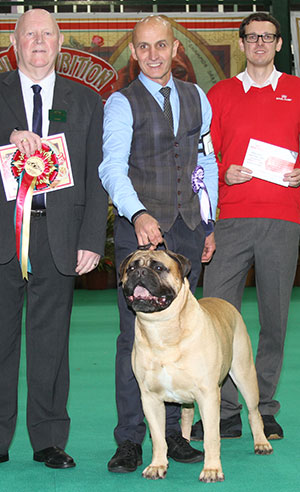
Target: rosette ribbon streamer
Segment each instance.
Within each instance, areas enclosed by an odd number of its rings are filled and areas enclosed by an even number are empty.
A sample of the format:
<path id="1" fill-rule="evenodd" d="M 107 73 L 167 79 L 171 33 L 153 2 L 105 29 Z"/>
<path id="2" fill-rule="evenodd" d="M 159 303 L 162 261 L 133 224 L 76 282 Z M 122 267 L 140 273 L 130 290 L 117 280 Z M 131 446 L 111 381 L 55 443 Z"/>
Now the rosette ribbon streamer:
<path id="1" fill-rule="evenodd" d="M 200 201 L 200 208 L 202 220 L 207 224 L 209 219 L 212 219 L 212 211 L 211 204 L 208 192 L 206 186 L 204 182 L 204 170 L 202 166 L 198 165 L 193 171 L 191 180 L 192 182 L 192 188 L 195 193 L 198 193 L 201 188 L 202 191 Z"/>
<path id="2" fill-rule="evenodd" d="M 28 272 L 31 273 L 31 265 L 28 257 L 30 233 L 30 224 L 32 197 L 35 190 L 41 191 L 49 188 L 57 176 L 59 167 L 59 159 L 54 150 L 47 145 L 43 143 L 41 151 L 37 151 L 29 157 L 17 150 L 13 156 L 11 166 L 13 175 L 18 180 L 18 188 L 16 201 L 15 214 L 16 249 L 17 255 L 22 271 L 22 278 L 28 280 Z"/>

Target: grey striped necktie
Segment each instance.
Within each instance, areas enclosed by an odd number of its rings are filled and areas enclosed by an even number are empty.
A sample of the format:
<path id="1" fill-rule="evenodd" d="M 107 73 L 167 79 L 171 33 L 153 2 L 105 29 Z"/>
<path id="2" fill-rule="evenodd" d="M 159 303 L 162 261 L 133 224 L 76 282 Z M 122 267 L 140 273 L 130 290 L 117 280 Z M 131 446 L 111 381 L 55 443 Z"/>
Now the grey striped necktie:
<path id="1" fill-rule="evenodd" d="M 170 96 L 171 88 L 169 87 L 163 87 L 160 89 L 160 93 L 163 95 L 164 99 L 164 103 L 163 110 L 164 114 L 168 121 L 173 131 L 173 119 L 172 110 L 170 102 Z"/>

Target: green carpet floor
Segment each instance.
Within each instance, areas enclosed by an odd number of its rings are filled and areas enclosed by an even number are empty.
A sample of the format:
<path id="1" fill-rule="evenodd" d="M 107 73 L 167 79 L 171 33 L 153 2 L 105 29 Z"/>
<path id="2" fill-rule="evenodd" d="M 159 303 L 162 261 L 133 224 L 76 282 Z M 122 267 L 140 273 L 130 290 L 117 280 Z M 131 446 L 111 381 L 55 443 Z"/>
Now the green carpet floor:
<path id="1" fill-rule="evenodd" d="M 114 396 L 114 366 L 115 342 L 118 332 L 118 316 L 115 290 L 99 291 L 76 290 L 75 294 L 70 343 L 71 387 L 69 403 L 69 412 L 72 419 L 70 437 L 67 450 L 77 462 L 76 468 L 65 470 L 53 470 L 33 461 L 25 424 L 25 403 L 26 393 L 24 356 L 21 363 L 20 376 L 19 415 L 15 437 L 10 450 L 10 461 L 0 465 L 0 492 L 96 492 L 117 491 L 124 492 L 157 491 L 178 492 L 208 490 L 212 492 L 300 492 L 299 472 L 300 468 L 300 415 L 299 367 L 300 337 L 299 325 L 300 307 L 300 288 L 296 287 L 293 292 L 286 345 L 284 366 L 277 395 L 283 405 L 277 417 L 284 429 L 285 437 L 282 441 L 273 442 L 274 454 L 270 456 L 255 456 L 253 450 L 253 444 L 245 408 L 242 412 L 243 434 L 242 439 L 222 441 L 222 463 L 226 482 L 214 484 L 203 484 L 197 480 L 203 464 L 184 465 L 170 460 L 168 474 L 165 480 L 149 481 L 141 477 L 142 465 L 134 474 L 114 474 L 107 471 L 107 462 L 115 451 L 115 445 L 112 434 L 116 419 Z M 243 313 L 254 347 L 257 343 L 258 321 L 255 288 L 249 287 L 245 290 Z M 144 465 L 149 464 L 151 457 L 151 443 L 147 435 L 143 448 Z M 201 449 L 202 443 L 194 443 L 195 447 Z"/>

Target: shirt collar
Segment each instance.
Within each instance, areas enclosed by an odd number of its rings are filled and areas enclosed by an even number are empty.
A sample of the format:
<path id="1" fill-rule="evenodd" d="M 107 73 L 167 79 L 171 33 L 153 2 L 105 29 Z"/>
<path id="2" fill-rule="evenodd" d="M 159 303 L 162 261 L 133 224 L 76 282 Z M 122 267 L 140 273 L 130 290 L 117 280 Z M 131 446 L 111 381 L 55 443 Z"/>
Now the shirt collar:
<path id="1" fill-rule="evenodd" d="M 41 86 L 45 94 L 48 90 L 54 87 L 55 79 L 56 75 L 54 70 L 46 77 L 37 84 Z M 27 89 L 31 89 L 32 85 L 36 84 L 36 82 L 34 82 L 19 69 L 19 74 L 22 87 L 24 87 Z"/>
<path id="2" fill-rule="evenodd" d="M 152 96 L 156 96 L 159 91 L 162 87 L 162 85 L 150 79 L 141 72 L 140 73 L 138 77 L 139 79 L 150 93 L 151 93 Z M 175 86 L 173 78 L 171 73 L 170 79 L 166 85 L 166 87 L 174 88 Z"/>
<path id="3" fill-rule="evenodd" d="M 249 91 L 251 87 L 255 87 L 262 88 L 271 85 L 274 92 L 276 90 L 278 82 L 279 79 L 282 74 L 281 72 L 277 71 L 275 67 L 274 67 L 272 72 L 266 81 L 262 84 L 257 84 L 250 76 L 247 70 L 247 69 L 236 76 L 242 82 L 245 93 Z"/>

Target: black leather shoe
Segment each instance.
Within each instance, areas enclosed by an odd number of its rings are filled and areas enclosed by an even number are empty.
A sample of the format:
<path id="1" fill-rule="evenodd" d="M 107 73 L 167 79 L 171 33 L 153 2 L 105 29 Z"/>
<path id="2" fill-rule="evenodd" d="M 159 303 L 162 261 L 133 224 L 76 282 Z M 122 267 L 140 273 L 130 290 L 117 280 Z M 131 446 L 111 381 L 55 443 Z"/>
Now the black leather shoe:
<path id="1" fill-rule="evenodd" d="M 6 454 L 0 455 L 0 463 L 6 462 L 9 461 L 9 455 L 8 453 Z"/>
<path id="2" fill-rule="evenodd" d="M 34 452 L 33 459 L 38 462 L 42 462 L 48 467 L 52 468 L 61 469 L 70 468 L 76 466 L 76 465 L 72 457 L 65 453 L 65 451 L 58 447 L 50 447 L 36 452 Z"/>
<path id="3" fill-rule="evenodd" d="M 191 447 L 188 441 L 182 436 L 180 432 L 174 432 L 174 433 L 166 437 L 168 447 L 167 456 L 173 459 L 178 462 L 187 463 L 196 463 L 204 460 L 204 453 Z"/>
<path id="4" fill-rule="evenodd" d="M 142 463 L 142 449 L 140 444 L 134 443 L 128 440 L 126 440 L 118 446 L 117 451 L 108 463 L 108 469 L 110 472 L 123 473 L 127 473 L 135 471 Z"/>
<path id="5" fill-rule="evenodd" d="M 220 437 L 224 439 L 229 438 L 237 438 L 241 437 L 242 433 L 242 424 L 240 414 L 237 414 L 227 419 L 220 419 Z M 203 436 L 204 434 L 202 420 L 197 421 L 192 427 L 191 436 L 191 441 L 198 441 L 203 440 Z"/>
<path id="6" fill-rule="evenodd" d="M 282 427 L 277 423 L 273 415 L 262 415 L 262 417 L 264 425 L 264 432 L 267 439 L 272 440 L 282 439 L 284 436 Z"/>

